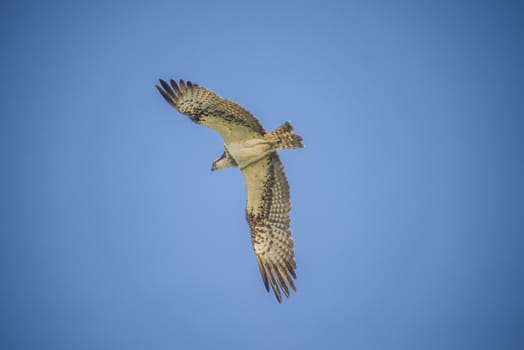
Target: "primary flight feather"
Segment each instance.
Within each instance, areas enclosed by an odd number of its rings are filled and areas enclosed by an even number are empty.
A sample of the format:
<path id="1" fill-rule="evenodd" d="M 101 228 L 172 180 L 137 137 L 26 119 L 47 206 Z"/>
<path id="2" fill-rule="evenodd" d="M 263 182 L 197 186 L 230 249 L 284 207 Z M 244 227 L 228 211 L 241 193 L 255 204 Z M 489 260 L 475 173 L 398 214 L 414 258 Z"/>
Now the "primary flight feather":
<path id="1" fill-rule="evenodd" d="M 224 141 L 224 152 L 212 165 L 212 171 L 231 167 L 239 167 L 244 177 L 247 190 L 246 218 L 250 227 L 253 246 L 257 261 L 264 284 L 267 290 L 271 287 L 278 301 L 281 302 L 281 292 L 289 298 L 289 288 L 295 290 L 296 268 L 293 239 L 291 234 L 289 212 L 291 208 L 289 189 L 283 166 L 277 154 L 278 150 L 303 147 L 302 138 L 294 133 L 291 124 L 287 122 L 269 134 L 252 114 L 236 103 L 222 98 L 213 92 L 190 82 L 185 83 L 182 79 L 178 85 L 173 79 L 169 83 L 160 79 L 160 85 L 156 87 L 169 104 L 196 123 L 210 127 L 219 133 Z"/>

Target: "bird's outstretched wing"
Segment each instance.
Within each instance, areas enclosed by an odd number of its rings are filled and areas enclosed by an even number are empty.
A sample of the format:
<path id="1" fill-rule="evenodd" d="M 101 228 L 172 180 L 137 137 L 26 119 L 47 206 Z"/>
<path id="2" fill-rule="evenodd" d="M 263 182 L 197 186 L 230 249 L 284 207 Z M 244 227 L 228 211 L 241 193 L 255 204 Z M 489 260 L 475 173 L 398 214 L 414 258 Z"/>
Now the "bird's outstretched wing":
<path id="1" fill-rule="evenodd" d="M 289 298 L 289 287 L 296 291 L 293 280 L 297 278 L 295 272 L 296 266 L 294 254 L 294 244 L 290 228 L 290 219 L 288 214 L 291 208 L 289 186 L 285 175 L 283 166 L 276 152 L 274 152 L 247 167 L 242 170 L 245 179 L 247 190 L 247 196 L 246 217 L 251 229 L 251 236 L 255 254 L 265 287 L 269 291 L 270 284 L 278 301 L 281 302 L 281 291 Z"/>
<path id="2" fill-rule="evenodd" d="M 185 83 L 182 79 L 178 85 L 174 80 L 170 80 L 170 84 L 163 80 L 160 81 L 161 86 L 156 86 L 159 91 L 169 104 L 183 114 L 188 115 L 193 122 L 200 124 L 205 125 L 217 131 L 222 137 L 226 144 L 264 134 L 265 130 L 259 122 L 253 115 L 238 104 L 232 101 L 224 99 L 213 92 L 190 82 Z"/>

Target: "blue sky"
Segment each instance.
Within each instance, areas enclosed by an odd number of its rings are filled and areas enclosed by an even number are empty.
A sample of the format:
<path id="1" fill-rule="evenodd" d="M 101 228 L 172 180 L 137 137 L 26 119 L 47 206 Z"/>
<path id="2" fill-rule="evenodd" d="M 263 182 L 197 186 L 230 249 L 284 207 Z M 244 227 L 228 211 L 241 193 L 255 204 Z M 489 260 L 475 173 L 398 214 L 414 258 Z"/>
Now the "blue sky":
<path id="1" fill-rule="evenodd" d="M 523 5 L 509 1 L 437 1 L 208 2 L 171 0 L 159 2 L 92 1 L 88 2 L 23 1 L 2 5 L 0 28 L 2 52 L 0 57 L 1 255 L 0 344 L 3 349 L 276 349 L 520 349 L 524 347 L 524 287 L 523 132 L 524 50 Z M 297 293 L 280 305 L 263 287 L 250 242 L 249 229 L 244 217 L 245 189 L 238 169 L 210 172 L 211 162 L 222 153 L 222 141 L 213 131 L 194 124 L 171 108 L 154 88 L 159 78 L 191 80 L 247 107 L 270 131 L 290 119 L 307 148 L 281 152 L 291 187 L 293 209 L 291 213 L 298 267 Z"/>

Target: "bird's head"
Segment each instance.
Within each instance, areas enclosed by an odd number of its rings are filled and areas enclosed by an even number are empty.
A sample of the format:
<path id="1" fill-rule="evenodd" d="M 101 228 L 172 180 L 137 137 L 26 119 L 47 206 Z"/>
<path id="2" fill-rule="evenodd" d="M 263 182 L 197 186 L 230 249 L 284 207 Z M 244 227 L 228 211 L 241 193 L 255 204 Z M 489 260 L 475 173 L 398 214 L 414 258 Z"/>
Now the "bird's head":
<path id="1" fill-rule="evenodd" d="M 224 151 L 222 155 L 212 163 L 212 167 L 211 169 L 212 171 L 219 170 L 230 167 L 237 166 L 235 160 L 231 157 L 227 151 Z"/>
<path id="2" fill-rule="evenodd" d="M 220 169 L 219 166 L 219 160 L 217 160 L 212 163 L 211 171 L 219 170 Z"/>

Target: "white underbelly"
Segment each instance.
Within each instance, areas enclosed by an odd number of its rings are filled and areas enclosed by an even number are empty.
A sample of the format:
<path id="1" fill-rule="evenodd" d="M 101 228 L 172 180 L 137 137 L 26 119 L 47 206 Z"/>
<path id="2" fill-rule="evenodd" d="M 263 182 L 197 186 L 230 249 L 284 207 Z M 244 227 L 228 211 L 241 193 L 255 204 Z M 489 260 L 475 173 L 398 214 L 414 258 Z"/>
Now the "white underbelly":
<path id="1" fill-rule="evenodd" d="M 265 140 L 257 139 L 252 139 L 242 143 L 235 143 L 227 144 L 226 147 L 231 155 L 235 160 L 238 165 L 241 169 L 259 159 L 263 157 L 270 152 L 271 145 Z"/>

